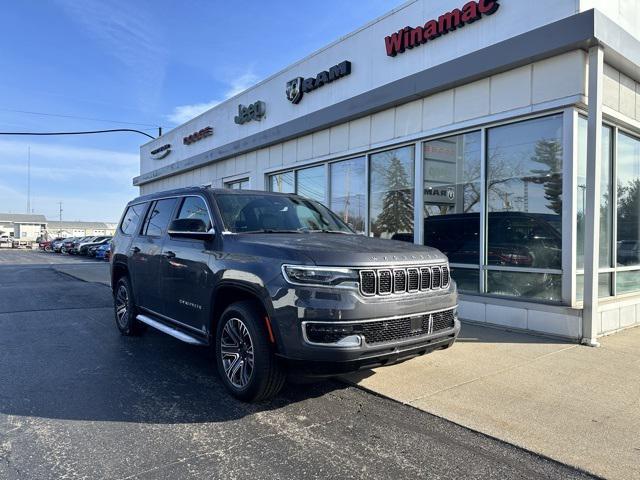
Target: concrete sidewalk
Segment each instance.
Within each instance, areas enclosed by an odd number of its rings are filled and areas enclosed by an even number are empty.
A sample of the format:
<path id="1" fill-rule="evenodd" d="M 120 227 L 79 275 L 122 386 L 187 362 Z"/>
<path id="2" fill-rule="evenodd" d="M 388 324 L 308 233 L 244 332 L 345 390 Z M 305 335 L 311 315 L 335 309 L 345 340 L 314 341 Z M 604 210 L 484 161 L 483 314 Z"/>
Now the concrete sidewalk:
<path id="1" fill-rule="evenodd" d="M 385 368 L 361 372 L 344 377 L 348 382 L 540 454 L 604 477 L 622 479 L 640 479 L 640 327 L 603 338 L 601 348 L 585 347 L 546 338 L 465 324 L 459 341 L 451 348 Z"/>

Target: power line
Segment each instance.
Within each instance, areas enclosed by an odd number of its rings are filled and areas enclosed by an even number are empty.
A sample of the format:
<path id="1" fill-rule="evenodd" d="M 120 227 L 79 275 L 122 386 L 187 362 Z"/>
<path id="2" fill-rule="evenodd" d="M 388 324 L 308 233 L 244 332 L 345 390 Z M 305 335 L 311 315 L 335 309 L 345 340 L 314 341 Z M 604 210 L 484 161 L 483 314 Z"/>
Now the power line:
<path id="1" fill-rule="evenodd" d="M 0 132 L 0 135 L 30 136 L 46 136 L 69 135 L 78 135 L 97 134 L 101 133 L 124 132 L 132 132 L 141 134 L 146 136 L 152 139 L 156 138 L 143 131 L 134 129 L 107 129 L 105 130 L 83 131 L 55 132 Z M 162 130 L 160 126 L 158 129 L 160 135 L 162 134 Z"/>
<path id="2" fill-rule="evenodd" d="M 29 111 L 19 110 L 12 109 L 0 108 L 0 112 L 1 111 L 9 112 L 52 117 L 65 118 L 85 120 L 90 121 L 94 121 L 118 124 L 127 125 L 132 125 L 145 126 L 157 128 L 161 126 L 151 124 L 121 121 L 77 116 L 71 115 L 50 113 Z"/>

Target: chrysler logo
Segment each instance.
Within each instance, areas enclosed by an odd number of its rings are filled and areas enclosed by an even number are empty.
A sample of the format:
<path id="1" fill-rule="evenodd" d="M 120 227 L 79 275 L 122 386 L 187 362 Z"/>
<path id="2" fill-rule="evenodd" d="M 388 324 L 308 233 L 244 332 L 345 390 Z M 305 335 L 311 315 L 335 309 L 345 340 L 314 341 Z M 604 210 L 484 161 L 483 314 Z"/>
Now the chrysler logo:
<path id="1" fill-rule="evenodd" d="M 153 150 L 151 150 L 150 154 L 152 159 L 157 160 L 165 158 L 165 157 L 171 153 L 171 144 L 166 144 Z"/>

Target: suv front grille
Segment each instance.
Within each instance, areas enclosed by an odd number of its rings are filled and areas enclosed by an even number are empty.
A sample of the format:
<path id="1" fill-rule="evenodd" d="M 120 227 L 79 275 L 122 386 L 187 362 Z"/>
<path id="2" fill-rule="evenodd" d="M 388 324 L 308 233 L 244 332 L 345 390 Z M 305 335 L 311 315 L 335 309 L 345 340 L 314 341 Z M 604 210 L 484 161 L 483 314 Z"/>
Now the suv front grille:
<path id="1" fill-rule="evenodd" d="M 359 285 L 361 294 L 365 296 L 384 295 L 422 292 L 449 287 L 450 280 L 450 273 L 448 265 L 438 265 L 434 266 L 426 266 L 402 268 L 384 269 L 373 269 L 359 270 L 360 280 Z"/>
<path id="2" fill-rule="evenodd" d="M 436 333 L 454 328 L 455 322 L 454 308 L 446 310 L 410 317 L 404 317 L 375 321 L 355 323 L 342 322 L 328 323 L 322 323 L 310 322 L 305 325 L 307 339 L 312 343 L 323 344 L 330 344 L 335 343 L 348 336 L 355 335 L 361 335 L 368 345 L 408 339 L 425 335 Z"/>

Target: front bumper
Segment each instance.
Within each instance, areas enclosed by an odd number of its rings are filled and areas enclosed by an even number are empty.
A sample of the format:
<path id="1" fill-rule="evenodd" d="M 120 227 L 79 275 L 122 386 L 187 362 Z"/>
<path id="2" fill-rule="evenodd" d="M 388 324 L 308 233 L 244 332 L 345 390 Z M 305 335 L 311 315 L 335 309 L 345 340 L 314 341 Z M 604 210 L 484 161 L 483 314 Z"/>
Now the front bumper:
<path id="1" fill-rule="evenodd" d="M 455 312 L 457 305 L 457 291 L 454 281 L 450 287 L 435 292 L 371 298 L 366 298 L 353 291 L 304 287 L 293 288 L 280 284 L 270 291 L 273 307 L 270 317 L 277 343 L 276 354 L 287 363 L 290 369 L 316 374 L 328 374 L 339 373 L 393 363 L 438 349 L 447 347 L 454 343 L 460 331 L 460 325 L 456 314 L 445 327 L 431 328 L 428 316 L 437 312 Z M 335 329 L 346 337 L 360 336 L 359 342 L 347 341 L 339 342 L 340 336 L 336 336 L 332 345 L 331 339 L 310 338 L 306 328 L 311 325 L 328 325 L 328 330 Z M 362 328 L 364 324 L 370 325 L 376 323 L 376 328 Z M 415 317 L 422 317 L 422 321 L 409 321 Z M 398 319 L 403 325 L 393 324 Z M 346 326 L 345 332 L 339 329 Z M 381 322 L 390 323 L 380 326 Z"/>
<path id="2" fill-rule="evenodd" d="M 323 360 L 312 357 L 304 360 L 281 357 L 289 373 L 314 376 L 327 376 L 348 373 L 364 369 L 368 369 L 400 363 L 409 359 L 429 353 L 436 350 L 449 348 L 456 340 L 460 330 L 460 323 L 456 320 L 456 326 L 453 331 L 427 338 L 415 339 L 402 344 L 391 345 L 362 352 L 340 352 L 339 359 Z"/>

